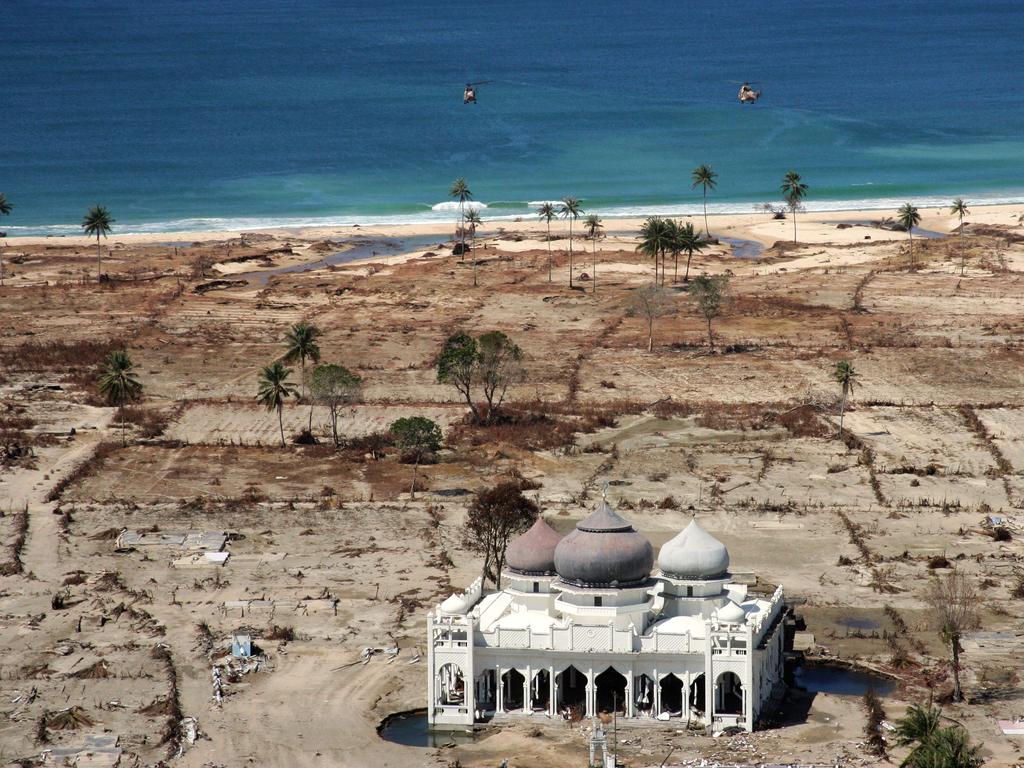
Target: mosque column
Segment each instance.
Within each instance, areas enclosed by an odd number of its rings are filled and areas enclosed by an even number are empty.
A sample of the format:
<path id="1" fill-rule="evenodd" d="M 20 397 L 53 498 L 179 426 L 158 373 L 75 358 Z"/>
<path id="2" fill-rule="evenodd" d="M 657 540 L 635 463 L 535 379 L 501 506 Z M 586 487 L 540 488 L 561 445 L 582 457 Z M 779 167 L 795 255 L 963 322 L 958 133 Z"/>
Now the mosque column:
<path id="1" fill-rule="evenodd" d="M 502 667 L 499 664 L 496 668 L 496 683 L 497 687 L 496 704 L 496 712 L 500 714 L 505 713 L 504 704 L 504 684 Z"/>
<path id="2" fill-rule="evenodd" d="M 659 677 L 657 668 L 653 669 L 654 681 L 653 683 L 654 687 L 654 694 L 653 713 L 656 718 L 661 712 L 661 682 Z"/>
<path id="3" fill-rule="evenodd" d="M 626 695 L 627 700 L 626 705 L 626 716 L 632 719 L 635 715 L 635 684 L 636 678 L 635 669 L 632 670 L 627 678 Z"/>
<path id="4" fill-rule="evenodd" d="M 523 706 L 524 713 L 531 714 L 532 712 L 532 666 L 527 663 L 523 686 L 524 691 Z"/>
<path id="5" fill-rule="evenodd" d="M 555 679 L 555 674 L 554 667 L 550 666 L 548 670 L 549 672 L 549 698 L 548 715 L 555 716 L 557 712 L 557 685 Z"/>
<path id="6" fill-rule="evenodd" d="M 596 691 L 595 676 L 592 667 L 587 670 L 586 717 L 592 717 L 596 715 Z"/>

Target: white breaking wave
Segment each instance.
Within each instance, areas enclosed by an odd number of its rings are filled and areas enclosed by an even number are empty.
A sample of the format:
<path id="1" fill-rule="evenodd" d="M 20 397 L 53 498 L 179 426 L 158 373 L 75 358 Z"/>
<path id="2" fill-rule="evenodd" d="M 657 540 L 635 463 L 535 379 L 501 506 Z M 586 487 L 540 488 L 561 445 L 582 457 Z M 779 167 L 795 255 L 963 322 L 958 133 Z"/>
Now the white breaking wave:
<path id="1" fill-rule="evenodd" d="M 526 204 L 532 208 L 538 208 L 545 204 L 550 204 L 556 206 L 561 205 L 563 201 L 559 200 L 540 200 L 538 201 L 530 201 Z"/>
<path id="2" fill-rule="evenodd" d="M 460 209 L 460 203 L 456 201 L 447 201 L 432 205 L 431 210 L 435 212 L 458 212 Z M 482 202 L 474 201 L 465 201 L 464 208 L 468 210 L 486 210 L 488 206 Z"/>

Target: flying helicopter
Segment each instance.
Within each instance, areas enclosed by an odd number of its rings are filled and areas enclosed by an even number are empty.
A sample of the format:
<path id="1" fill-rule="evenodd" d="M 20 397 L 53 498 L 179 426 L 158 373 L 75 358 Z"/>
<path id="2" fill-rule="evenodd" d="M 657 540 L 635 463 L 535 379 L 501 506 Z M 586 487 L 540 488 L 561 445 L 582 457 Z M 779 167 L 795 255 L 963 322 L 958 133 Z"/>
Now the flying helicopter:
<path id="1" fill-rule="evenodd" d="M 492 81 L 479 81 L 466 84 L 463 97 L 463 104 L 475 103 L 477 102 L 476 91 L 476 86 L 490 83 Z"/>
<path id="2" fill-rule="evenodd" d="M 752 103 L 756 102 L 762 94 L 762 90 L 754 90 L 748 82 L 744 82 L 741 86 L 738 93 L 738 99 L 741 104 Z"/>

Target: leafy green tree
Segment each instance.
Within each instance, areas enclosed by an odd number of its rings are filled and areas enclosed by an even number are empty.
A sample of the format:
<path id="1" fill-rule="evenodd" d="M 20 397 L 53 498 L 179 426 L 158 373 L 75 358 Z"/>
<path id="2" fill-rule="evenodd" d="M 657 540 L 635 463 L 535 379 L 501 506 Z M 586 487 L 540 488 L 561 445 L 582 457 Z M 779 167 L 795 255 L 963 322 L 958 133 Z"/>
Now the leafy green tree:
<path id="1" fill-rule="evenodd" d="M 12 206 L 3 193 L 0 193 L 0 215 L 9 215 L 12 210 Z M 3 248 L 0 244 L 0 286 L 2 286 L 4 281 Z"/>
<path id="2" fill-rule="evenodd" d="M 658 259 L 661 258 L 663 264 L 666 251 L 671 247 L 672 241 L 671 227 L 665 219 L 655 216 L 647 218 L 641 227 L 640 234 L 640 242 L 636 250 L 643 255 L 653 258 L 655 266 L 655 284 L 658 284 Z"/>
<path id="3" fill-rule="evenodd" d="M 709 344 L 711 351 L 714 352 L 714 342 L 712 330 L 712 320 L 722 314 L 727 296 L 729 278 L 725 275 L 713 276 L 701 275 L 694 280 L 689 289 L 689 293 L 696 303 L 699 311 L 706 321 Z"/>
<path id="4" fill-rule="evenodd" d="M 980 625 L 979 596 L 965 573 L 954 570 L 944 577 L 935 577 L 927 589 L 926 598 L 930 608 L 932 621 L 941 638 L 950 648 L 952 669 L 954 681 L 953 701 L 963 701 L 960 677 L 960 640 L 965 632 L 976 630 Z"/>
<path id="5" fill-rule="evenodd" d="M 581 205 L 580 201 L 574 197 L 565 197 L 559 208 L 559 215 L 563 218 L 569 220 L 569 287 L 573 288 L 573 222 L 579 218 L 584 212 Z"/>
<path id="6" fill-rule="evenodd" d="M 547 238 L 549 277 L 549 283 L 553 281 L 553 264 L 551 244 L 551 222 L 557 215 L 555 207 L 551 202 L 545 202 L 538 208 L 538 214 L 539 218 L 546 222 L 547 230 Z"/>
<path id="7" fill-rule="evenodd" d="M 126 421 L 124 407 L 129 403 L 138 401 L 142 396 L 143 387 L 136 377 L 134 371 L 134 364 L 125 350 L 114 350 L 107 355 L 102 364 L 99 382 L 99 390 L 109 405 L 120 409 L 122 446 L 126 445 Z"/>
<path id="8" fill-rule="evenodd" d="M 965 275 L 966 257 L 964 238 L 964 217 L 970 213 L 966 203 L 963 199 L 958 197 L 953 202 L 950 209 L 950 214 L 958 216 L 959 220 L 959 234 L 961 250 L 961 275 Z"/>
<path id="9" fill-rule="evenodd" d="M 474 254 L 475 250 L 475 242 L 477 227 L 482 223 L 482 219 L 478 211 L 472 209 L 465 214 L 465 223 L 469 230 L 471 237 L 470 256 L 473 266 L 473 285 L 477 287 L 477 261 Z"/>
<path id="10" fill-rule="evenodd" d="M 328 409 L 331 423 L 332 437 L 336 448 L 340 445 L 338 430 L 338 415 L 341 408 L 347 405 L 358 402 L 361 398 L 361 378 L 342 365 L 334 364 L 317 365 L 310 378 L 310 392 L 313 399 Z"/>
<path id="11" fill-rule="evenodd" d="M 980 745 L 971 746 L 968 734 L 958 725 L 941 728 L 941 711 L 937 708 L 913 704 L 908 709 L 904 717 L 897 721 L 895 736 L 897 745 L 912 748 L 901 764 L 901 768 L 976 768 L 983 764 L 980 754 Z"/>
<path id="12" fill-rule="evenodd" d="M 588 237 L 592 240 L 593 268 L 593 292 L 596 293 L 597 281 L 597 263 L 596 250 L 597 242 L 603 235 L 603 226 L 601 218 L 595 214 L 590 214 L 587 219 L 585 225 Z"/>
<path id="13" fill-rule="evenodd" d="M 672 234 L 673 246 L 673 252 L 677 254 L 683 252 L 687 253 L 687 259 L 683 283 L 689 283 L 688 275 L 693 254 L 702 250 L 707 246 L 707 242 L 701 239 L 691 223 L 681 224 L 677 223 Z M 674 275 L 674 281 L 677 280 L 677 268 Z"/>
<path id="14" fill-rule="evenodd" d="M 460 176 L 451 186 L 449 192 L 449 196 L 456 199 L 459 204 L 459 234 L 461 246 L 460 253 L 460 259 L 464 258 L 465 252 L 465 203 L 472 200 L 472 193 L 465 179 Z"/>
<path id="15" fill-rule="evenodd" d="M 708 226 L 707 209 L 707 199 L 708 191 L 716 188 L 717 184 L 716 180 L 718 175 L 709 165 L 703 164 L 695 168 L 691 173 L 691 179 L 692 183 L 691 188 L 701 187 L 703 192 L 703 202 L 705 226 L 705 233 L 708 238 L 712 237 Z"/>
<path id="16" fill-rule="evenodd" d="M 848 397 L 853 391 L 855 383 L 857 383 L 856 373 L 851 361 L 843 360 L 836 363 L 833 370 L 833 378 L 841 387 L 842 396 L 840 404 L 838 437 L 842 439 L 844 414 L 847 403 Z"/>
<path id="17" fill-rule="evenodd" d="M 282 448 L 286 446 L 283 428 L 283 409 L 285 400 L 298 394 L 289 380 L 292 370 L 284 366 L 282 362 L 278 360 L 263 368 L 260 373 L 258 384 L 257 400 L 268 412 L 276 410 L 279 420 L 280 439 Z"/>
<path id="18" fill-rule="evenodd" d="M 794 171 L 790 171 L 785 174 L 780 188 L 786 203 L 793 217 L 794 239 L 794 243 L 797 243 L 796 226 L 796 221 L 797 213 L 800 208 L 809 188 L 807 184 L 803 183 L 801 175 Z"/>
<path id="19" fill-rule="evenodd" d="M 671 298 L 668 291 L 657 283 L 653 283 L 637 289 L 631 301 L 630 314 L 643 317 L 647 323 L 648 339 L 647 348 L 648 352 L 653 352 L 653 331 L 655 320 L 671 312 L 672 307 Z"/>
<path id="20" fill-rule="evenodd" d="M 516 482 L 504 482 L 492 488 L 479 491 L 469 508 L 463 528 L 463 541 L 466 548 L 483 556 L 482 576 L 484 580 L 491 580 L 497 589 L 501 589 L 501 575 L 504 568 L 507 546 L 511 538 L 527 530 L 537 519 L 539 512 L 537 504 L 525 497 Z"/>
<path id="21" fill-rule="evenodd" d="M 101 235 L 105 238 L 111 231 L 111 227 L 115 222 L 108 209 L 100 205 L 96 205 L 87 212 L 82 221 L 81 226 L 87 236 L 95 236 L 97 247 L 97 276 L 100 281 L 101 269 L 101 254 L 100 239 Z"/>
<path id="22" fill-rule="evenodd" d="M 413 462 L 413 474 L 410 492 L 410 497 L 415 499 L 415 491 L 418 466 L 424 458 L 440 449 L 442 437 L 440 427 L 433 421 L 423 416 L 402 417 L 392 423 L 388 429 L 403 454 L 402 461 Z"/>
<path id="23" fill-rule="evenodd" d="M 900 226 L 908 233 L 909 241 L 909 254 L 910 268 L 914 270 L 913 240 L 912 233 L 912 229 L 920 223 L 921 217 L 917 208 L 910 203 L 906 203 L 897 211 L 897 220 Z"/>
<path id="24" fill-rule="evenodd" d="M 461 330 L 447 339 L 437 359 L 437 381 L 454 386 L 466 401 L 476 423 L 490 424 L 504 400 L 508 387 L 522 378 L 522 351 L 505 333 L 494 331 L 483 334 L 476 339 Z M 487 410 L 479 404 L 474 396 L 474 390 L 479 387 Z"/>

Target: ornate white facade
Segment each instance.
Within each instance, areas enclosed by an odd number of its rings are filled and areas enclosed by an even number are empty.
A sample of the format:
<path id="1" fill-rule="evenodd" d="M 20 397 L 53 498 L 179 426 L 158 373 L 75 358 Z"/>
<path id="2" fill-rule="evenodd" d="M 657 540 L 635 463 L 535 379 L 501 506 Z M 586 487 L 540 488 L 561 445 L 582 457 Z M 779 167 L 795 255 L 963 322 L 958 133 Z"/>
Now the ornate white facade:
<path id="1" fill-rule="evenodd" d="M 428 615 L 428 718 L 434 729 L 464 727 L 502 713 L 539 717 L 590 716 L 615 710 L 623 717 L 702 722 L 716 732 L 733 725 L 751 731 L 775 690 L 783 685 L 783 621 L 785 610 L 780 586 L 769 600 L 749 597 L 745 586 L 730 581 L 728 551 L 694 521 L 660 549 L 655 570 L 652 545 L 604 502 L 563 539 L 542 520 L 509 545 L 503 590 L 485 595 L 479 578 L 462 594 L 449 597 Z"/>

